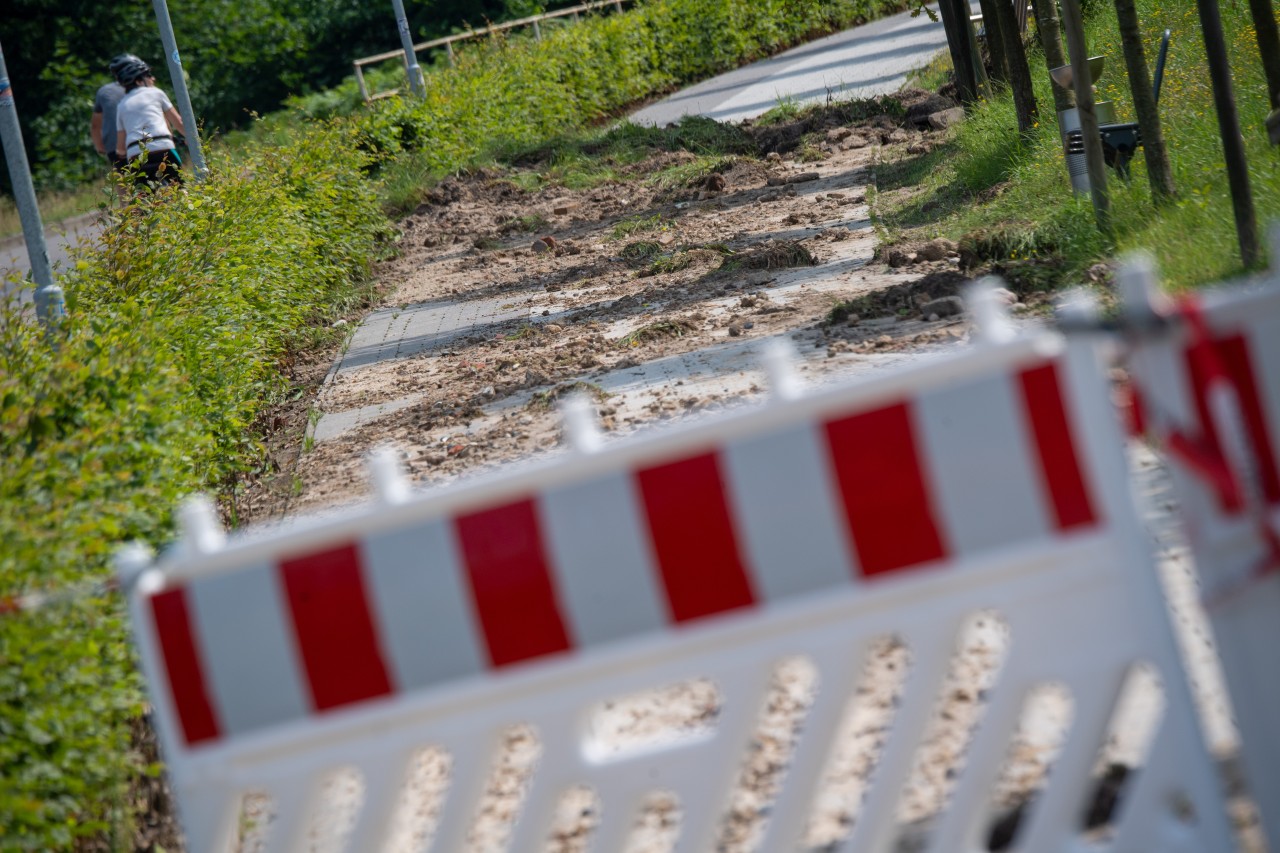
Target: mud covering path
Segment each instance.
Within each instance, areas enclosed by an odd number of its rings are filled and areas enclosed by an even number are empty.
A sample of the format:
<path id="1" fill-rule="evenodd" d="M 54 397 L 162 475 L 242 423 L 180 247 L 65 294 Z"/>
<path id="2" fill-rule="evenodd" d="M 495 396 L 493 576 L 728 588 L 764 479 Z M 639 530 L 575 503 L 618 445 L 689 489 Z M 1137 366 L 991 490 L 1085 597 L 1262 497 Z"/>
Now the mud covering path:
<path id="1" fill-rule="evenodd" d="M 966 278 L 953 244 L 933 239 L 881 261 L 867 205 L 877 163 L 926 151 L 939 137 L 927 117 L 951 105 L 933 95 L 906 93 L 906 114 L 842 122 L 837 111 L 795 127 L 755 128 L 760 155 L 729 158 L 702 172 L 689 152 L 655 152 L 620 180 L 587 190 L 523 190 L 516 174 L 481 173 L 447 180 L 403 224 L 402 253 L 380 271 L 390 298 L 359 325 L 320 382 L 310 411 L 279 414 L 306 430 L 281 428 L 272 451 L 278 471 L 251 486 L 239 508 L 242 519 L 271 523 L 295 514 L 325 511 L 369 496 L 364 457 L 377 446 L 394 445 L 417 486 L 433 487 L 492 468 L 563 451 L 557 401 L 567 393 L 588 393 L 610 438 L 752 402 L 766 392 L 759 358 L 768 340 L 788 340 L 807 382 L 823 383 L 946 353 L 966 343 L 970 330 L 953 297 Z M 925 745 L 898 806 L 901 850 L 914 849 L 944 803 L 1009 639 L 999 616 L 978 613 L 961 636 Z M 811 821 L 807 840 L 814 849 L 832 849 L 848 835 L 896 709 L 910 652 L 887 636 L 869 658 Z M 816 682 L 811 664 L 796 658 L 778 665 L 750 753 L 725 811 L 717 850 L 755 850 Z M 714 683 L 699 679 L 606 704 L 596 726 L 616 746 L 698 732 L 720 711 Z M 1067 720 L 1069 699 L 1047 689 L 1011 741 L 1009 766 L 994 795 L 997 817 L 1012 815 L 1045 779 Z M 470 849 L 499 852 L 539 754 L 536 732 L 516 726 L 498 750 Z M 1201 686 L 1215 748 L 1226 755 L 1235 743 L 1185 554 L 1175 543 L 1165 566 L 1190 646 L 1200 650 Z M 416 757 L 397 822 L 395 850 L 418 850 L 437 822 L 449 775 L 448 758 L 427 748 Z M 1099 790 L 1105 794 L 1108 775 L 1138 763 L 1160 700 L 1158 686 L 1139 675 L 1128 688 L 1114 738 L 1098 761 Z M 586 851 L 599 807 L 589 790 L 567 791 L 547 852 Z M 670 850 L 679 829 L 679 803 L 658 793 L 642 814 L 627 849 L 633 853 Z M 361 796 L 359 779 L 339 774 L 329 780 L 312 849 L 337 849 L 319 840 L 348 826 Z M 260 849 L 271 803 L 248 800 L 241 850 Z M 993 850 L 1010 841 L 997 820 L 992 827 Z"/>

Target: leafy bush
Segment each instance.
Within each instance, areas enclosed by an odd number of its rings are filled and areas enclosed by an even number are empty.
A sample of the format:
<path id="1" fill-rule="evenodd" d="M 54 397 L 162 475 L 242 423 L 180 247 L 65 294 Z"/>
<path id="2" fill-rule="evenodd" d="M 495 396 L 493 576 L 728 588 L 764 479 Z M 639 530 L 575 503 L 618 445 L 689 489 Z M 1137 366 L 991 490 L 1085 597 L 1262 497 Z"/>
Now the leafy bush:
<path id="1" fill-rule="evenodd" d="M 99 251 L 80 256 L 64 281 L 71 316 L 49 337 L 11 306 L 0 307 L 0 597 L 101 581 L 110 575 L 109 556 L 119 543 L 134 538 L 160 545 L 169 537 L 172 507 L 191 491 L 222 489 L 261 460 L 253 426 L 264 400 L 281 387 L 280 359 L 313 324 L 325 325 L 365 273 L 386 226 L 369 176 L 407 162 L 420 180 L 464 167 L 491 152 L 535 148 L 644 97 L 793 43 L 811 32 L 845 25 L 891 6 L 895 0 L 764 0 L 753 5 L 721 0 L 654 0 L 632 11 L 547 30 L 543 41 L 496 39 L 460 52 L 458 67 L 433 74 L 427 98 L 385 100 L 351 118 L 299 125 L 297 110 L 229 147 L 213 147 L 210 179 L 145 198 L 116 213 Z M 131 846 L 129 782 L 144 768 L 128 733 L 145 706 L 118 600 L 90 595 L 63 606 L 0 620 L 0 848 L 43 850 Z M 689 121 L 679 126 L 680 144 L 709 155 L 733 153 L 743 141 L 710 122 Z M 624 124 L 614 142 L 650 133 Z M 315 115 L 341 107 L 315 102 Z"/>
<path id="2" fill-rule="evenodd" d="M 641 99 L 771 53 L 815 33 L 843 27 L 901 6 L 899 0 L 773 0 L 748 4 L 725 0 L 654 0 L 623 13 L 592 18 L 579 25 L 550 30 L 542 40 L 495 37 L 458 51 L 457 66 L 432 72 L 424 99 L 396 98 L 376 103 L 354 119 L 362 149 L 384 160 L 404 152 L 417 152 L 415 167 L 438 175 L 462 168 L 493 152 L 537 145 L 564 132 L 604 118 Z M 724 152 L 723 128 L 711 122 L 687 125 L 689 134 L 708 134 L 707 147 Z"/>
<path id="3" fill-rule="evenodd" d="M 233 166 L 216 163 L 208 181 L 141 200 L 123 209 L 105 235 L 103 251 L 82 257 L 62 284 L 69 294 L 70 317 L 51 337 L 6 305 L 0 324 L 0 597 L 102 580 L 110 575 L 109 556 L 119 543 L 135 538 L 160 544 L 169 536 L 170 511 L 182 496 L 199 489 L 216 489 L 260 458 L 251 424 L 268 391 L 280 381 L 276 363 L 301 330 L 326 316 L 364 274 L 385 224 L 358 157 L 341 129 L 318 126 L 306 138 L 284 148 L 261 148 Z M 130 753 L 129 726 L 143 704 L 118 601 L 91 599 L 0 621 L 0 821 L 3 849 L 69 849 L 86 837 L 109 837 L 127 832 L 127 784 L 140 759 Z"/>

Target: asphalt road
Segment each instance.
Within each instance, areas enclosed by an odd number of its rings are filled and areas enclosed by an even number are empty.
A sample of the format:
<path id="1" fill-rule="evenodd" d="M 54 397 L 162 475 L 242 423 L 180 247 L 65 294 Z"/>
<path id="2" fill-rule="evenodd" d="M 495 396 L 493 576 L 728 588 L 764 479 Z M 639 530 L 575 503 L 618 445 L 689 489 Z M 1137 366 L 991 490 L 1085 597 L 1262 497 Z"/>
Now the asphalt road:
<path id="1" fill-rule="evenodd" d="M 60 269 L 69 265 L 72 249 L 82 242 L 93 242 L 100 230 L 99 213 L 95 211 L 58 222 L 45 225 L 46 249 L 56 277 Z M 24 302 L 30 301 L 32 288 L 21 288 L 21 282 L 30 272 L 30 262 L 26 244 L 22 234 L 0 239 L 0 298 L 7 298 L 13 290 L 22 289 L 22 298 Z"/>
<path id="2" fill-rule="evenodd" d="M 872 97 L 896 91 L 905 83 L 910 72 L 929 63 L 947 44 L 942 22 L 932 22 L 924 13 L 914 18 L 908 13 L 902 13 L 823 38 L 695 85 L 635 112 L 630 118 L 637 123 L 662 126 L 688 114 L 703 115 L 726 123 L 757 117 L 786 100 L 798 106 L 828 101 Z"/>

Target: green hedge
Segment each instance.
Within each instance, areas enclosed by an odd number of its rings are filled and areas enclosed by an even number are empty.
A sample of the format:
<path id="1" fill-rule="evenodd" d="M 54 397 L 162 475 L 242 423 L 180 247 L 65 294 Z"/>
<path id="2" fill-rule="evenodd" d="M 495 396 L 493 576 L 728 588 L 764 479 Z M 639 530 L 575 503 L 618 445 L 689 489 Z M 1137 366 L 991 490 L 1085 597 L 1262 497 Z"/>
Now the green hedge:
<path id="1" fill-rule="evenodd" d="M 110 553 L 123 541 L 137 538 L 159 546 L 169 537 L 172 507 L 191 491 L 220 489 L 261 458 L 253 424 L 262 406 L 281 387 L 280 358 L 351 297 L 387 229 L 368 174 L 406 150 L 428 158 L 432 170 L 443 173 L 464 166 L 488 149 L 536 143 L 620 110 L 624 105 L 897 5 L 895 0 L 766 0 L 750 4 L 723 0 L 663 0 L 553 31 L 544 41 L 497 41 L 463 52 L 459 67 L 431 75 L 427 99 L 387 101 L 354 117 L 292 131 L 280 122 L 214 161 L 209 180 L 127 207 L 105 235 L 103 249 L 81 256 L 63 282 L 71 313 L 50 338 L 8 306 L 0 306 L 0 597 L 99 581 L 110 575 Z M 130 732 L 144 704 L 118 599 L 84 596 L 74 603 L 0 621 L 0 850 L 56 850 L 130 846 L 130 778 L 147 769 L 131 750 Z"/>
<path id="2" fill-rule="evenodd" d="M 70 319 L 52 338 L 7 309 L 0 323 L 0 596 L 71 585 L 108 577 L 110 555 L 117 543 L 136 538 L 160 544 L 169 536 L 170 510 L 186 493 L 215 488 L 259 458 L 251 427 L 261 404 L 280 381 L 276 364 L 294 340 L 339 304 L 364 275 L 386 223 L 363 172 L 364 162 L 337 128 L 318 127 L 291 146 L 259 149 L 229 167 L 216 164 L 209 180 L 128 207 L 106 233 L 104 251 L 83 257 L 63 283 L 70 297 Z M 120 601 L 106 597 L 0 620 L 0 849 L 70 849 L 85 837 L 113 838 L 115 846 L 128 847 L 128 779 L 140 766 L 129 750 L 129 725 L 142 709 L 142 691 L 131 658 Z"/>
<path id="3" fill-rule="evenodd" d="M 653 0 L 624 13 L 593 18 L 579 25 L 549 30 L 543 40 L 493 38 L 459 51 L 458 66 L 429 73 L 426 97 L 382 100 L 354 119 L 364 149 L 383 159 L 407 151 L 419 152 L 430 172 L 443 173 L 463 167 L 485 153 L 506 146 L 529 145 L 608 116 L 644 98 L 732 68 L 812 36 L 852 25 L 905 6 L 902 0 L 761 0 L 749 4 L 733 0 Z"/>

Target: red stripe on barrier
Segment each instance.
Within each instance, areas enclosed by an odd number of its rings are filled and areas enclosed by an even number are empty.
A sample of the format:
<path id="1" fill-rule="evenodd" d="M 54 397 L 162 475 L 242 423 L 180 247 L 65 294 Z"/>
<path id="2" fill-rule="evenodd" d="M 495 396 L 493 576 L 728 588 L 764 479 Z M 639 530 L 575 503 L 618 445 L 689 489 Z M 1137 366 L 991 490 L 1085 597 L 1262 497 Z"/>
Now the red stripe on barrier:
<path id="1" fill-rule="evenodd" d="M 924 478 L 908 403 L 903 403 L 827 423 L 824 429 L 844 508 L 845 516 L 859 559 L 861 572 L 865 577 L 945 558 L 947 551 Z"/>
<path id="2" fill-rule="evenodd" d="M 1240 334 L 1221 339 L 1196 344 L 1187 349 L 1187 362 L 1191 378 L 1197 412 L 1205 433 L 1214 448 L 1220 447 L 1216 428 L 1209 414 L 1207 393 L 1212 371 L 1206 367 L 1205 359 L 1197 357 L 1197 347 L 1214 347 L 1223 369 L 1234 385 L 1251 447 L 1255 455 L 1263 493 L 1268 503 L 1280 502 L 1280 478 L 1277 471 L 1276 456 L 1270 440 L 1270 433 L 1252 367 L 1251 355 L 1246 341 Z"/>
<path id="3" fill-rule="evenodd" d="M 752 605 L 756 600 L 737 545 L 716 456 L 707 454 L 639 471 L 636 475 L 672 618 L 679 622 Z"/>
<path id="4" fill-rule="evenodd" d="M 482 624 L 491 664 L 496 667 L 567 650 L 572 646 L 560 609 L 533 502 L 526 500 L 496 508 L 460 517 L 455 522 L 476 612 Z"/>
<path id="5" fill-rule="evenodd" d="M 220 728 L 210 697 L 199 652 L 196 645 L 184 588 L 178 588 L 160 593 L 150 598 L 152 616 L 166 672 L 171 697 L 179 718 L 185 743 L 189 746 L 205 741 L 217 739 L 220 735 Z"/>
<path id="6" fill-rule="evenodd" d="M 315 710 L 323 710 L 388 694 L 391 686 L 371 615 L 356 547 L 351 545 L 280 562 L 280 573 L 286 592 L 296 640 L 304 664 Z"/>
<path id="7" fill-rule="evenodd" d="M 1018 373 L 1025 414 L 1034 436 L 1043 484 L 1048 493 L 1056 527 L 1060 531 L 1094 523 L 1096 518 L 1089 491 L 1084 479 L 1071 428 L 1064 405 L 1056 365 L 1050 363 Z"/>

